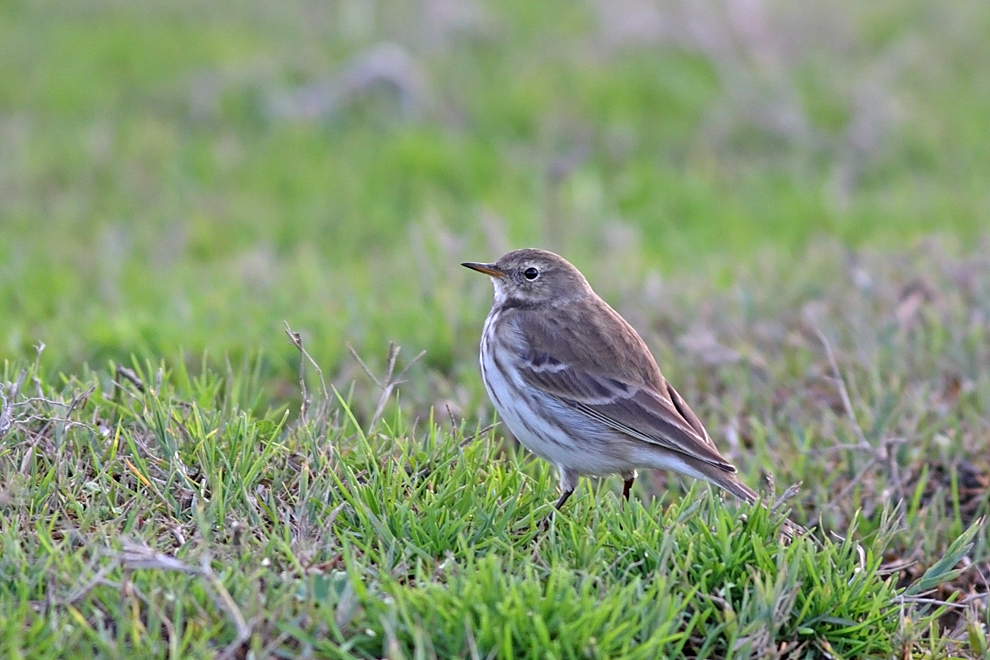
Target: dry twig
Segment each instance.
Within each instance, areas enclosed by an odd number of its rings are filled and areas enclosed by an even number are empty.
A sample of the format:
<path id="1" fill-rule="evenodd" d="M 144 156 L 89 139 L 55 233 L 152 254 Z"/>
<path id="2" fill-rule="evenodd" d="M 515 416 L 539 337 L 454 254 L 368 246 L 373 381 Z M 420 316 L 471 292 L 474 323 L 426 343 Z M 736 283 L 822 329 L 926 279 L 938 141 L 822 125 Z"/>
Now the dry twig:
<path id="1" fill-rule="evenodd" d="M 390 341 L 388 350 L 386 372 L 382 381 L 377 378 L 348 342 L 347 346 L 348 350 L 361 366 L 365 372 L 382 391 L 374 413 L 368 427 L 367 435 L 371 434 L 381 417 L 392 393 L 398 385 L 404 383 L 403 377 L 410 368 L 425 355 L 425 351 L 421 351 L 406 365 L 398 375 L 393 376 L 397 358 L 402 348 Z"/>
<path id="2" fill-rule="evenodd" d="M 311 402 L 305 382 L 305 362 L 308 361 L 316 370 L 320 380 L 323 397 L 323 401 L 326 402 L 330 400 L 330 396 L 321 367 L 304 348 L 303 342 L 301 334 L 291 329 L 287 321 L 284 322 L 285 331 L 293 346 L 300 351 L 301 357 L 299 371 L 299 381 L 302 399 L 300 414 L 301 419 L 305 417 Z"/>

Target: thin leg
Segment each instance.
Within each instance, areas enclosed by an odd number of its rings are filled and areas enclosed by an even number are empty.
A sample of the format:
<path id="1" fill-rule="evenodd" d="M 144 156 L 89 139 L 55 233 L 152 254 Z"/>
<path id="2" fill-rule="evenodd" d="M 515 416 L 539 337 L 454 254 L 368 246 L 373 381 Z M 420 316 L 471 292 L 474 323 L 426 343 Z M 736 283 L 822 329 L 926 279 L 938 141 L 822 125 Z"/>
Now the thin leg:
<path id="1" fill-rule="evenodd" d="M 555 504 L 555 511 L 560 510 L 573 493 L 577 485 L 578 479 L 578 474 L 572 470 L 563 466 L 558 466 L 560 475 L 560 484 L 561 494 Z M 550 521 L 555 513 L 551 512 L 548 516 L 544 518 L 540 525 L 541 530 L 548 529 Z"/>
<path id="2" fill-rule="evenodd" d="M 563 466 L 558 466 L 560 481 L 561 496 L 556 503 L 556 508 L 560 509 L 577 487 L 579 478 L 578 473 L 571 469 Z"/>
<path id="3" fill-rule="evenodd" d="M 563 491 L 558 499 L 555 504 L 555 509 L 560 510 L 573 493 L 575 491 L 572 489 Z"/>
<path id="4" fill-rule="evenodd" d="M 637 476 L 636 470 L 627 473 L 623 473 L 622 476 L 624 480 L 623 485 L 623 498 L 627 501 L 629 500 L 632 486 Z"/>
<path id="5" fill-rule="evenodd" d="M 572 489 L 567 491 L 563 491 L 554 506 L 555 506 L 554 511 L 550 513 L 540 522 L 539 529 L 542 531 L 546 531 L 549 527 L 550 523 L 553 518 L 556 511 L 560 509 L 569 498 L 574 491 Z"/>

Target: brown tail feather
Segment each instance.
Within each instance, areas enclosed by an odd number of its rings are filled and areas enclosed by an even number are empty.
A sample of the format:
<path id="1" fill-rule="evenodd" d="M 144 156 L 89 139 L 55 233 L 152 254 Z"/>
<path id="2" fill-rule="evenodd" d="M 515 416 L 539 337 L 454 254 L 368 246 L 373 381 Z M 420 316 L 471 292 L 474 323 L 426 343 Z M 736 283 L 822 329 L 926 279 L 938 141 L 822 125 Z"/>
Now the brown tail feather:
<path id="1" fill-rule="evenodd" d="M 760 499 L 759 494 L 739 480 L 734 473 L 710 471 L 715 474 L 709 474 L 709 479 L 712 483 L 746 503 L 753 503 Z M 781 525 L 781 532 L 789 542 L 796 536 L 808 532 L 804 528 L 788 520 L 784 520 Z"/>
<path id="2" fill-rule="evenodd" d="M 754 503 L 759 499 L 759 495 L 736 477 L 734 473 L 724 472 L 716 472 L 712 470 L 709 476 L 710 481 L 727 492 L 739 499 L 747 503 Z"/>

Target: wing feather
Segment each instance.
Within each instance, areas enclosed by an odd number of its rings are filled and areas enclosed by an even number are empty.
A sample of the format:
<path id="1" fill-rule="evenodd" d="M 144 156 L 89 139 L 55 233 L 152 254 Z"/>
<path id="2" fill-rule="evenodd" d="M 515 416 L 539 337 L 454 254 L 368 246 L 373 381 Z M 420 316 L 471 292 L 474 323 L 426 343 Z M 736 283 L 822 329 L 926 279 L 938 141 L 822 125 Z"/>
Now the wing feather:
<path id="1" fill-rule="evenodd" d="M 570 407 L 616 431 L 637 439 L 704 462 L 727 472 L 735 472 L 735 468 L 719 453 L 700 421 L 680 395 L 664 379 L 645 345 L 632 328 L 616 313 L 602 301 L 602 312 L 611 317 L 599 325 L 564 313 L 538 316 L 531 312 L 520 310 L 519 315 L 530 314 L 525 322 L 513 324 L 527 351 L 518 371 L 524 381 Z M 601 314 L 588 314 L 591 319 L 600 318 Z"/>

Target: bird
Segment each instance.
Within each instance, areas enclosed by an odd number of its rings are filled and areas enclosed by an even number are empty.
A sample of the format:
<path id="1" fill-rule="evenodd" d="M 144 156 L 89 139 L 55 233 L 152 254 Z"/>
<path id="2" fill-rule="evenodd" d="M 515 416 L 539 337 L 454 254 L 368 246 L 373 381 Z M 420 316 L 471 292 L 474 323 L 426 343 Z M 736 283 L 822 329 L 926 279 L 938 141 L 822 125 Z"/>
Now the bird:
<path id="1" fill-rule="evenodd" d="M 595 293 L 581 272 L 561 256 L 541 249 L 527 248 L 508 252 L 493 263 L 465 262 L 460 265 L 489 276 L 494 286 L 493 302 L 480 339 L 481 378 L 498 414 L 518 441 L 531 452 L 556 466 L 559 473 L 560 494 L 553 509 L 560 510 L 573 493 L 581 476 L 622 475 L 624 500 L 628 500 L 639 469 L 663 469 L 707 481 L 747 503 L 757 502 L 759 495 L 739 479 L 736 467 L 720 453 L 697 415 L 664 376 L 643 339 L 623 317 Z"/>

